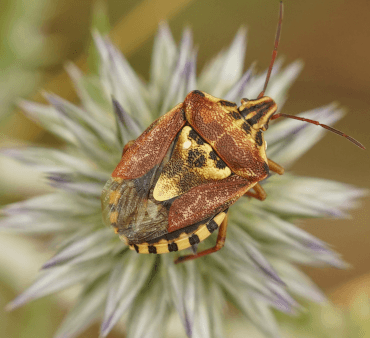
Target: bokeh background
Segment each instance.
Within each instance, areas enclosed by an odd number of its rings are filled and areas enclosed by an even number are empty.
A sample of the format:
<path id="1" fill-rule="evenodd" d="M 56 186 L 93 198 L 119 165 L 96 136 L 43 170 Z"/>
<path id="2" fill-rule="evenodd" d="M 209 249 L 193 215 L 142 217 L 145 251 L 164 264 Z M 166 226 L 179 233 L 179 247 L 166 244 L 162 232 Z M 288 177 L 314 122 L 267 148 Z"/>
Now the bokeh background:
<path id="1" fill-rule="evenodd" d="M 100 0 L 2 0 L 0 18 L 0 147 L 35 143 L 50 146 L 60 146 L 57 140 L 22 115 L 15 102 L 20 97 L 41 101 L 40 89 L 53 92 L 76 103 L 76 95 L 63 67 L 70 60 L 86 71 L 95 72 L 93 65 L 94 54 L 91 42 L 91 26 L 107 32 L 124 53 L 137 72 L 147 80 L 154 34 L 160 21 L 167 20 L 178 42 L 185 25 L 193 30 L 195 43 L 199 45 L 199 69 L 216 53 L 229 44 L 240 26 L 248 26 L 248 39 L 246 67 L 256 60 L 259 71 L 267 68 L 270 60 L 278 16 L 278 0 Z M 300 58 L 306 65 L 291 91 L 283 112 L 294 114 L 336 101 L 347 110 L 347 114 L 335 127 L 356 138 L 369 148 L 370 112 L 370 0 L 322 0 L 300 1 L 286 0 L 283 27 L 279 53 L 287 63 Z M 302 221 L 298 225 L 332 245 L 352 267 L 347 270 L 323 269 L 304 269 L 326 293 L 334 305 L 323 307 L 310 307 L 308 312 L 298 319 L 281 318 L 285 332 L 293 332 L 296 323 L 309 328 L 308 333 L 323 332 L 315 337 L 361 337 L 370 337 L 370 229 L 369 222 L 370 198 L 366 197 L 351 213 L 351 218 L 342 220 L 327 219 Z M 73 300 L 74 290 L 37 301 L 9 314 L 3 311 L 4 305 L 31 283 L 41 265 L 52 253 L 43 243 L 42 239 L 0 234 L 0 337 L 51 337 Z M 363 151 L 343 139 L 330 133 L 290 169 L 297 174 L 331 179 L 370 189 L 370 163 L 369 150 Z M 0 157 L 0 204 L 2 205 L 48 191 L 36 175 L 13 161 Z M 230 312 L 229 337 L 244 337 L 249 327 Z M 98 326 L 85 331 L 80 337 L 98 337 Z M 117 330 L 108 337 L 123 337 Z M 170 327 L 176 332 L 176 323 Z"/>

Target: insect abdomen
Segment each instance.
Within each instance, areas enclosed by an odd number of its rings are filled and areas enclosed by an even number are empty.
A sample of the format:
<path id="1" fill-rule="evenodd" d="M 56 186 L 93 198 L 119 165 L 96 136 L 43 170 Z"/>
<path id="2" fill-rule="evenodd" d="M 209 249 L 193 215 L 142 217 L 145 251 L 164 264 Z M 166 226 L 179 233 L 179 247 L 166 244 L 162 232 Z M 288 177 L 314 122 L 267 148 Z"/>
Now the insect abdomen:
<path id="1" fill-rule="evenodd" d="M 183 232 L 176 238 L 169 240 L 164 238 L 160 239 L 156 242 L 150 241 L 150 243 L 133 244 L 129 246 L 131 250 L 135 250 L 139 253 L 143 253 L 146 254 L 150 253 L 159 254 L 183 250 L 201 242 L 211 235 L 220 225 L 226 216 L 226 212 L 222 212 L 217 215 L 211 220 L 205 223 L 200 224 L 194 231 L 189 233 Z"/>

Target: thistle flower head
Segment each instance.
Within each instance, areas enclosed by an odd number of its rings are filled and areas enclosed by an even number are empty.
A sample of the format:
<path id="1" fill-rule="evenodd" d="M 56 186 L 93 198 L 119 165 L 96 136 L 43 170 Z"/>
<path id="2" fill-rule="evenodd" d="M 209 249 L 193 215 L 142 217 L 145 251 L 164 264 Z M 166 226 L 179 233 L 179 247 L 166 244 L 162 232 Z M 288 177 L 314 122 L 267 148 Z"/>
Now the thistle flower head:
<path id="1" fill-rule="evenodd" d="M 263 202 L 241 198 L 230 210 L 228 233 L 225 247 L 217 253 L 204 258 L 178 265 L 173 264 L 174 254 L 158 255 L 140 255 L 129 250 L 113 231 L 102 224 L 100 197 L 102 189 L 120 159 L 123 147 L 129 141 L 138 137 L 151 122 L 183 100 L 188 92 L 198 89 L 227 100 L 238 102 L 243 97 L 255 98 L 262 89 L 266 73 L 255 75 L 252 68 L 243 73 L 243 65 L 246 43 L 244 30 L 240 30 L 231 45 L 211 60 L 197 77 L 196 70 L 196 54 L 189 29 L 184 31 L 180 44 L 176 45 L 167 26 L 162 24 L 155 39 L 149 82 L 145 83 L 134 71 L 108 38 L 95 34 L 95 43 L 100 56 L 99 76 L 84 76 L 73 64 L 67 67 L 82 102 L 77 106 L 53 94 L 45 93 L 50 106 L 26 101 L 20 103 L 26 114 L 65 142 L 62 150 L 37 147 L 3 150 L 4 153 L 40 170 L 55 189 L 52 193 L 10 205 L 4 208 L 0 228 L 25 233 L 50 234 L 57 253 L 43 267 L 35 283 L 8 306 L 13 309 L 29 301 L 61 290 L 76 284 L 83 284 L 83 289 L 76 305 L 66 317 L 55 337 L 74 337 L 96 319 L 101 319 L 101 336 L 105 337 L 123 315 L 126 320 L 128 337 L 163 337 L 168 319 L 176 308 L 188 337 L 223 337 L 222 320 L 225 304 L 231 303 L 269 337 L 278 337 L 278 330 L 272 309 L 293 313 L 300 308 L 295 298 L 302 297 L 312 301 L 321 301 L 325 297 L 295 265 L 327 265 L 341 268 L 346 265 L 326 244 L 293 225 L 292 221 L 296 218 L 342 216 L 362 192 L 350 186 L 326 180 L 295 176 L 289 173 L 281 176 L 272 175 L 262 183 L 269 197 Z M 272 123 L 265 135 L 268 145 L 267 156 L 287 168 L 321 138 L 324 131 L 314 126 L 291 120 Z M 301 62 L 295 62 L 284 68 L 279 60 L 275 65 L 267 93 L 282 107 L 287 90 L 301 69 Z M 331 125 L 343 115 L 333 104 L 301 114 Z M 213 236 L 199 246 L 210 247 L 215 239 Z M 112 96 L 118 102 L 112 105 Z"/>

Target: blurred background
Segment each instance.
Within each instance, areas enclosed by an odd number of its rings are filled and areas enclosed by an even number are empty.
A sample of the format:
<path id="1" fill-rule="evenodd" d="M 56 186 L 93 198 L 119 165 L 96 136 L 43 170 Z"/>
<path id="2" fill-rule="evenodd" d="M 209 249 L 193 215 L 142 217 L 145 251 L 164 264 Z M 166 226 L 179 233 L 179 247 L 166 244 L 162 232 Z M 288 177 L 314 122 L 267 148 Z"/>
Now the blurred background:
<path id="1" fill-rule="evenodd" d="M 267 68 L 270 60 L 278 17 L 278 1 L 240 0 L 112 0 L 103 1 L 82 0 L 1 0 L 0 21 L 0 147 L 34 143 L 59 146 L 58 141 L 22 115 L 16 104 L 18 97 L 41 101 L 40 89 L 51 91 L 71 101 L 77 102 L 76 95 L 63 67 L 67 61 L 73 61 L 86 72 L 95 70 L 92 64 L 91 26 L 107 32 L 124 53 L 134 68 L 144 79 L 148 79 L 153 38 L 160 21 L 167 20 L 177 42 L 185 25 L 193 30 L 195 43 L 199 46 L 198 69 L 215 54 L 229 44 L 240 26 L 248 26 L 248 38 L 246 68 L 255 60 L 259 71 Z M 294 114 L 336 101 L 347 110 L 347 114 L 335 127 L 354 137 L 369 148 L 370 108 L 370 19 L 370 2 L 366 0 L 326 0 L 296 1 L 286 0 L 279 56 L 283 56 L 286 64 L 298 58 L 306 64 L 303 71 L 290 91 L 288 100 L 284 107 L 284 113 Z M 311 306 L 308 312 L 294 320 L 302 326 L 310 327 L 303 337 L 370 337 L 370 250 L 369 246 L 370 230 L 369 221 L 370 197 L 363 199 L 359 207 L 351 212 L 352 218 L 343 220 L 326 219 L 302 221 L 298 225 L 332 245 L 352 267 L 348 270 L 322 269 L 304 269 L 326 293 L 333 304 L 325 307 Z M 43 262 L 52 255 L 39 239 L 0 234 L 0 337 L 51 337 L 67 310 L 74 293 L 50 297 L 36 301 L 13 313 L 3 313 L 3 307 L 32 281 Z M 290 169 L 297 174 L 331 179 L 365 188 L 370 188 L 370 163 L 369 150 L 363 151 L 343 139 L 329 134 Z M 0 156 L 0 204 L 4 205 L 48 190 L 33 173 Z M 244 337 L 248 329 L 240 319 L 229 326 L 228 337 Z M 300 333 L 294 332 L 294 321 L 286 318 L 280 319 L 288 337 L 298 337 Z M 98 326 L 84 333 L 80 337 L 98 337 Z M 123 337 L 120 333 L 114 332 L 109 337 Z"/>

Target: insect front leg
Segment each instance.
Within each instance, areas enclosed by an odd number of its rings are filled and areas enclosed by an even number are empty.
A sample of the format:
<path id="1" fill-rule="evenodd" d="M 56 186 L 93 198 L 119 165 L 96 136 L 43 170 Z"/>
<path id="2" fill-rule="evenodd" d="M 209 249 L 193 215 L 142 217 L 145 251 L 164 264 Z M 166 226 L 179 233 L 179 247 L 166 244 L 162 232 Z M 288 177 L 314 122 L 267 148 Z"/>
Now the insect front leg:
<path id="1" fill-rule="evenodd" d="M 267 195 L 263 188 L 262 187 L 258 182 L 253 188 L 254 192 L 250 191 L 250 190 L 245 193 L 245 196 L 253 197 L 262 201 L 266 199 Z M 270 159 L 268 159 L 268 165 L 270 170 L 280 175 L 284 174 L 284 168 Z"/>
<path id="2" fill-rule="evenodd" d="M 122 157 L 126 151 L 135 143 L 135 140 L 130 140 L 124 147 L 122 153 Z"/>
<path id="3" fill-rule="evenodd" d="M 224 246 L 226 238 L 227 226 L 228 222 L 227 217 L 228 219 L 227 213 L 224 219 L 219 228 L 219 230 L 216 245 L 213 247 L 200 252 L 196 254 L 183 256 L 176 259 L 174 262 L 176 264 L 190 260 L 192 260 L 218 251 Z"/>
<path id="4" fill-rule="evenodd" d="M 270 170 L 280 175 L 283 175 L 284 173 L 284 168 L 275 162 L 269 159 L 268 160 L 268 165 Z"/>
<path id="5" fill-rule="evenodd" d="M 247 196 L 252 197 L 258 199 L 262 201 L 266 199 L 267 195 L 267 194 L 260 184 L 258 182 L 253 188 L 254 192 L 250 191 L 250 190 L 246 192 L 244 196 Z"/>

